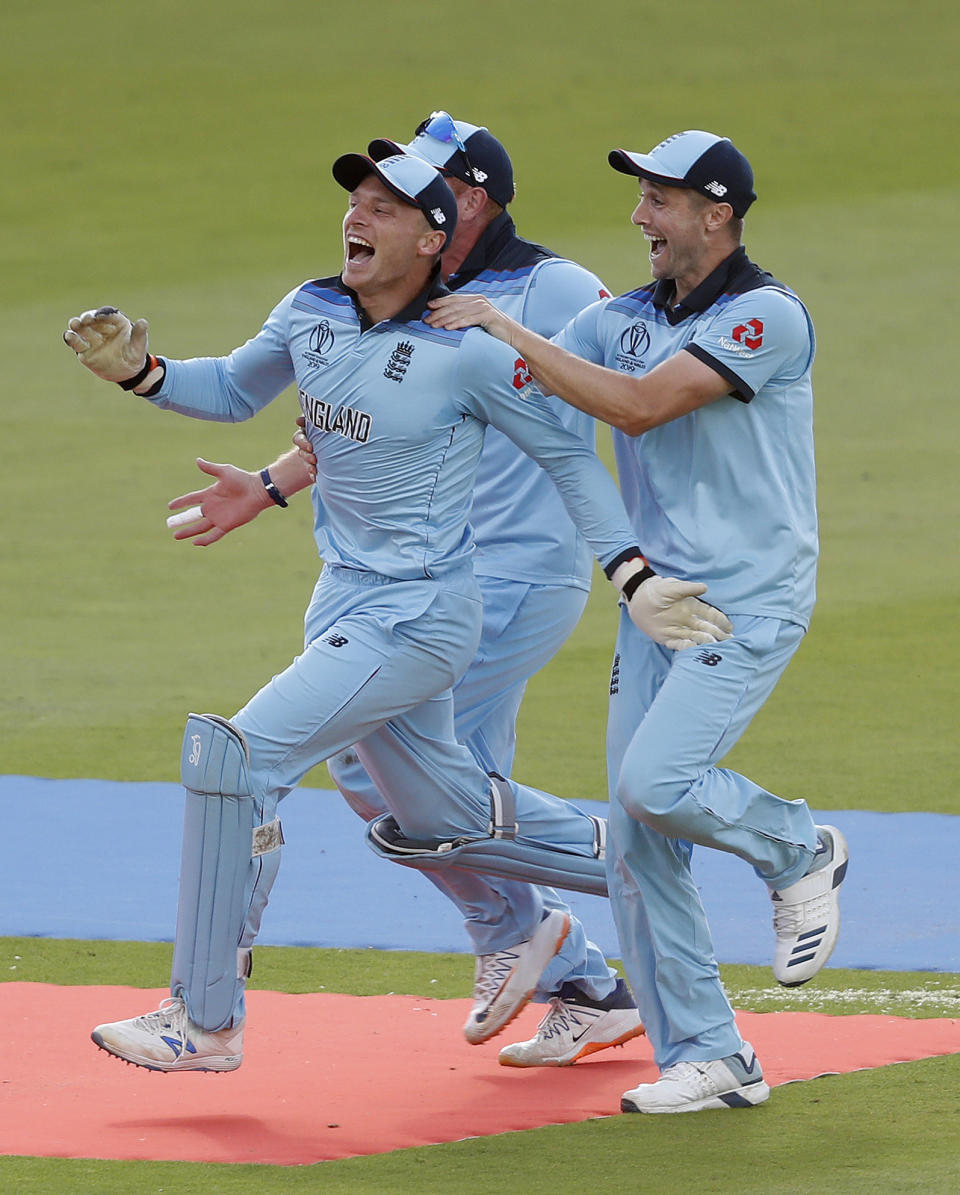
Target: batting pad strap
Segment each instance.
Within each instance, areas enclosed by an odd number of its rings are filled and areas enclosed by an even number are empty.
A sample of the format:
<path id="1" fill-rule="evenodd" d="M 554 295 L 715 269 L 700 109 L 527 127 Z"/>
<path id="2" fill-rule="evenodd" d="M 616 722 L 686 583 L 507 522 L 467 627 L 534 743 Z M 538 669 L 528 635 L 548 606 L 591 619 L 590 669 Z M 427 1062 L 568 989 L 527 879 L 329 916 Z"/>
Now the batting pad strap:
<path id="1" fill-rule="evenodd" d="M 284 839 L 281 824 L 279 818 L 275 818 L 264 825 L 255 826 L 252 833 L 251 858 L 255 858 L 279 849 L 284 843 Z"/>
<path id="2" fill-rule="evenodd" d="M 489 825 L 489 833 L 493 838 L 504 839 L 514 839 L 517 833 L 515 793 L 511 784 L 499 774 L 490 773 L 491 787 L 490 795 L 491 807 L 491 817 Z"/>
<path id="3" fill-rule="evenodd" d="M 422 870 L 438 870 L 451 866 L 506 879 L 523 881 L 603 896 L 607 895 L 605 864 L 600 856 L 588 857 L 545 845 L 503 838 L 488 837 L 479 839 L 464 838 L 429 842 L 404 838 L 394 818 L 388 814 L 368 824 L 366 835 L 368 844 L 374 852 L 383 858 Z"/>
<path id="4" fill-rule="evenodd" d="M 607 820 L 602 818 L 590 816 L 594 824 L 595 834 L 594 853 L 596 858 L 600 860 L 605 860 L 607 835 Z"/>
<path id="5" fill-rule="evenodd" d="M 241 731 L 227 720 L 216 715 L 190 713 L 185 730 L 181 758 L 181 781 L 188 790 L 198 794 L 229 796 L 253 796 L 249 774 L 249 748 Z"/>

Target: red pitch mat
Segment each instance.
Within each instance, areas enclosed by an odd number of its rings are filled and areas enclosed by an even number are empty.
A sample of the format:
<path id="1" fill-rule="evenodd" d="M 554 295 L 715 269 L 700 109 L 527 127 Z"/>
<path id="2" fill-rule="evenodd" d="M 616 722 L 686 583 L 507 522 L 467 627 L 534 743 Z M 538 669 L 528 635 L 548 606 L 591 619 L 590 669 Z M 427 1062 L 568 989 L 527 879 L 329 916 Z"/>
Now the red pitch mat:
<path id="1" fill-rule="evenodd" d="M 294 995 L 255 991 L 248 994 L 248 1030 L 243 1067 L 231 1074 L 160 1074 L 128 1066 L 98 1051 L 88 1038 L 94 1024 L 147 1012 L 168 993 L 116 987 L 60 987 L 23 983 L 0 983 L 1 1062 L 0 1066 L 0 1154 L 300 1165 L 618 1114 L 620 1092 L 656 1075 L 645 1037 L 565 1069 L 523 1070 L 499 1067 L 495 1055 L 503 1042 L 532 1035 L 542 1009 L 531 1007 L 497 1040 L 479 1048 L 467 1045 L 460 1033 L 470 1002 L 396 996 L 362 998 L 331 994 Z M 740 1029 L 760 1055 L 768 1082 L 778 1084 L 960 1051 L 960 1019 L 914 1020 L 882 1016 L 843 1017 L 781 1012 L 773 1014 L 739 1013 Z"/>

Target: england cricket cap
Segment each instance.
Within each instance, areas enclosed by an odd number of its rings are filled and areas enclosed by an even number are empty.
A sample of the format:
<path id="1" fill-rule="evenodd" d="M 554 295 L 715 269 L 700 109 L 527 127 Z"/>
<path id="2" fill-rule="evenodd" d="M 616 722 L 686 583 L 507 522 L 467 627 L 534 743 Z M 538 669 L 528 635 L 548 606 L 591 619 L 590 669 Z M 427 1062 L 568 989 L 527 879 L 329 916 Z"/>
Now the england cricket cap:
<path id="1" fill-rule="evenodd" d="M 699 130 L 689 130 L 668 137 L 646 155 L 621 149 L 612 150 L 608 156 L 609 163 L 615 170 L 665 185 L 692 189 L 714 201 L 730 203 L 736 217 L 742 217 L 756 198 L 753 171 L 747 158 L 726 138 Z"/>
<path id="2" fill-rule="evenodd" d="M 428 161 L 446 174 L 457 178 L 470 186 L 481 186 L 495 202 L 505 207 L 512 201 L 515 192 L 512 162 L 503 145 L 485 128 L 454 119 L 445 111 L 437 111 L 421 122 L 411 143 L 400 143 L 387 139 L 373 140 L 368 147 L 369 156 L 377 160 L 399 152 L 414 154 Z"/>
<path id="3" fill-rule="evenodd" d="M 432 228 L 445 232 L 448 245 L 456 226 L 458 210 L 455 196 L 439 171 L 421 158 L 400 153 L 396 153 L 379 161 L 358 153 L 349 153 L 337 158 L 332 167 L 334 179 L 346 190 L 352 192 L 364 178 L 373 173 L 392 192 L 404 202 L 420 209 Z"/>

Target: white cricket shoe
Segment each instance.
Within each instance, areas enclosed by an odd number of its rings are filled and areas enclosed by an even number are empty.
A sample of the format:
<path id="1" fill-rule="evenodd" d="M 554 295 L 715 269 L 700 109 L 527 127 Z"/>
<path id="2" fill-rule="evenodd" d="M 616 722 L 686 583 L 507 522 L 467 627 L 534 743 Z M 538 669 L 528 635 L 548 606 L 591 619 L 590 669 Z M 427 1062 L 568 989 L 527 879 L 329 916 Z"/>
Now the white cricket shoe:
<path id="1" fill-rule="evenodd" d="M 682 1061 L 664 1070 L 656 1083 L 641 1085 L 624 1093 L 621 1100 L 621 1111 L 626 1112 L 653 1113 L 682 1113 L 713 1109 L 743 1108 L 757 1105 L 769 1099 L 770 1089 L 763 1079 L 761 1067 L 751 1046 L 744 1044 L 739 1052 L 720 1060 L 691 1062 Z"/>
<path id="2" fill-rule="evenodd" d="M 551 998 L 549 1010 L 541 1020 L 535 1038 L 504 1047 L 499 1054 L 499 1065 L 515 1067 L 570 1066 L 587 1055 L 615 1046 L 619 1046 L 645 1032 L 638 1012 L 623 981 L 619 980 L 613 994 L 602 1001 L 592 1001 L 571 983 L 565 984 L 559 995 Z"/>
<path id="3" fill-rule="evenodd" d="M 818 850 L 807 874 L 786 888 L 772 891 L 776 944 L 773 965 L 774 976 L 782 986 L 791 987 L 805 983 L 821 969 L 833 952 L 839 932 L 840 920 L 838 893 L 847 871 L 849 855 L 846 840 L 839 830 L 831 826 L 818 826 Z"/>
<path id="4" fill-rule="evenodd" d="M 127 1062 L 155 1071 L 233 1071 L 242 1064 L 243 1024 L 227 1029 L 211 1032 L 204 1031 L 189 1020 L 184 1000 L 177 997 L 169 997 L 161 1002 L 158 1010 L 139 1017 L 97 1026 L 90 1035 L 97 1046 Z"/>
<path id="5" fill-rule="evenodd" d="M 541 921 L 531 938 L 508 949 L 477 957 L 475 974 L 474 1005 L 464 1027 L 464 1035 L 470 1044 L 478 1044 L 488 1040 L 501 1031 L 527 1004 L 536 990 L 544 969 L 560 949 L 569 931 L 570 923 L 569 915 L 559 910 L 551 910 Z"/>

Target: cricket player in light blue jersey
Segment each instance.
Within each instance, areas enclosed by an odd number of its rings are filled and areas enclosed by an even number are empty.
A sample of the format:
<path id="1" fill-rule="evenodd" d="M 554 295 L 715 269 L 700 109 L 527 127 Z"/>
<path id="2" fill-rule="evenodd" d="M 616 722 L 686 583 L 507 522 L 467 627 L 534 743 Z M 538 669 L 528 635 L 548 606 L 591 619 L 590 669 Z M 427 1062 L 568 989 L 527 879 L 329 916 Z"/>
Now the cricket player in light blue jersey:
<path id="1" fill-rule="evenodd" d="M 453 690 L 455 733 L 488 772 L 512 775 L 517 717 L 528 679 L 550 661 L 572 632 L 584 609 L 592 577 L 593 557 L 548 475 L 503 432 L 488 426 L 477 468 L 470 517 L 476 548 L 472 561 L 484 607 L 478 652 Z M 368 151 L 375 160 L 400 152 L 419 154 L 442 171 L 457 199 L 458 223 L 441 257 L 441 272 L 451 290 L 483 294 L 520 323 L 547 337 L 557 332 L 580 310 L 610 293 L 591 271 L 519 236 L 507 209 L 514 196 L 514 169 L 506 149 L 486 128 L 460 121 L 441 111 L 423 121 L 409 145 L 383 139 L 371 142 Z M 582 1057 L 624 1042 L 644 1031 L 631 994 L 571 913 L 570 930 L 558 954 L 543 973 L 534 999 L 550 1004 L 532 1040 L 506 1045 L 498 1061 L 509 1066 L 571 1065 Z M 478 1020 L 494 1015 L 502 986 L 489 981 L 511 963 L 488 945 L 503 938 L 503 924 L 528 902 L 521 883 L 448 867 L 442 872 L 424 873 L 463 913 L 477 959 L 473 1008 L 464 1030 L 470 1040 Z M 194 511 L 193 520 L 174 533 L 205 546 L 274 505 L 265 493 L 260 473 L 201 461 L 201 467 L 218 479 L 211 487 L 175 498 L 169 508 Z M 348 803 L 366 822 L 386 811 L 386 805 L 352 747 L 327 761 L 330 774 Z M 286 498 L 314 482 L 317 463 L 309 441 L 300 438 L 309 469 L 295 451 L 267 466 L 277 493 Z M 591 446 L 595 439 L 595 420 L 555 397 L 548 400 L 560 420 Z M 554 891 L 541 892 L 546 907 L 571 911 Z"/>
<path id="2" fill-rule="evenodd" d="M 811 391 L 814 333 L 807 311 L 794 293 L 749 261 L 741 244 L 743 216 L 755 198 L 752 168 L 729 140 L 700 130 L 670 136 L 648 154 L 613 150 L 610 165 L 642 180 L 642 194 L 632 218 L 648 240 L 654 283 L 590 306 L 549 343 L 493 309 L 483 299 L 457 295 L 435 301 L 429 323 L 448 328 L 478 324 L 519 351 L 543 389 L 612 424 L 622 493 L 646 557 L 657 572 L 702 579 L 733 624 L 734 635 L 722 644 L 667 653 L 621 620 L 612 678 L 608 741 L 611 801 L 608 881 L 625 967 L 661 1072 L 660 1080 L 625 1092 L 622 1110 L 657 1113 L 753 1106 L 770 1095 L 758 1059 L 741 1037 L 719 978 L 704 912 L 689 864 L 694 843 L 738 854 L 766 881 L 774 904 L 775 977 L 789 987 L 815 976 L 834 948 L 839 926 L 838 890 L 847 870 L 848 848 L 837 828 L 816 825 L 804 800 L 785 800 L 719 764 L 769 695 L 803 637 L 812 610 L 818 549 Z"/>
<path id="3" fill-rule="evenodd" d="M 652 575 L 640 553 L 616 487 L 591 449 L 561 423 L 533 385 L 522 357 L 483 334 L 435 330 L 422 321 L 430 297 L 440 296 L 439 255 L 458 218 L 455 197 L 433 165 L 399 154 L 380 162 L 352 153 L 334 162 L 334 178 L 351 194 L 343 225 L 343 275 L 304 283 L 279 302 L 258 335 L 226 357 L 174 361 L 148 353 L 146 321 L 132 322 L 112 307 L 73 318 L 63 338 L 90 370 L 148 398 L 158 408 L 228 423 L 249 418 L 294 382 L 317 459 L 314 535 L 324 567 L 305 617 L 305 650 L 229 720 L 215 715 L 189 715 L 180 767 L 187 794 L 171 995 L 154 1013 L 96 1027 L 95 1044 L 134 1064 L 161 1070 L 232 1070 L 241 1064 L 245 982 L 253 943 L 277 868 L 283 839 L 276 806 L 310 768 L 353 743 L 391 812 L 368 827 L 370 844 L 384 856 L 419 867 L 480 866 L 492 873 L 596 891 L 606 825 L 564 802 L 486 772 L 454 736 L 451 689 L 475 654 L 482 620 L 468 517 L 477 462 L 488 423 L 502 429 L 549 472 L 574 520 L 640 626 L 670 647 L 721 642 L 729 633 L 726 617 L 697 599 L 705 585 Z M 515 910 L 511 969 L 500 978 L 507 994 L 497 1015 L 475 1027 L 478 1041 L 494 1035 L 526 1003 L 569 930 L 567 914 L 544 907 L 539 888 L 527 885 L 527 907 Z"/>

